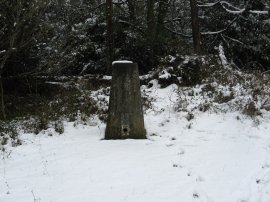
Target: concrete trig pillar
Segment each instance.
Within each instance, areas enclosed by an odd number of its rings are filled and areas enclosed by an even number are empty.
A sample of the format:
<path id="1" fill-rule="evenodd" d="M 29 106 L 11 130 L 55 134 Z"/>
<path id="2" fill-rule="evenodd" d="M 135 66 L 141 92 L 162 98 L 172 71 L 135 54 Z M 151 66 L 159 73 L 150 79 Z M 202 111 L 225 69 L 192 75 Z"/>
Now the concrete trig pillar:
<path id="1" fill-rule="evenodd" d="M 107 125 L 105 133 L 105 139 L 125 139 L 129 138 L 134 139 L 146 139 L 146 131 L 144 127 L 144 122 L 142 106 L 141 102 L 140 85 L 138 69 L 138 65 L 129 61 L 117 61 L 113 62 L 112 71 L 112 81 L 111 86 L 109 106 L 108 117 Z"/>

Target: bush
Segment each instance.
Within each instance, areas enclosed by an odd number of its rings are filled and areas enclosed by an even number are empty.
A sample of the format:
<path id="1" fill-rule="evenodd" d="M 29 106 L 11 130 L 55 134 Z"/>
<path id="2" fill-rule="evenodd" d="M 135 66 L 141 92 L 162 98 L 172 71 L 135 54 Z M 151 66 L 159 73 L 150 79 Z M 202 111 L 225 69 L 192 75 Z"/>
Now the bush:
<path id="1" fill-rule="evenodd" d="M 257 108 L 254 101 L 252 101 L 247 104 L 246 105 L 244 108 L 243 113 L 244 114 L 251 117 L 255 117 L 261 115 L 262 115 L 261 111 Z"/>

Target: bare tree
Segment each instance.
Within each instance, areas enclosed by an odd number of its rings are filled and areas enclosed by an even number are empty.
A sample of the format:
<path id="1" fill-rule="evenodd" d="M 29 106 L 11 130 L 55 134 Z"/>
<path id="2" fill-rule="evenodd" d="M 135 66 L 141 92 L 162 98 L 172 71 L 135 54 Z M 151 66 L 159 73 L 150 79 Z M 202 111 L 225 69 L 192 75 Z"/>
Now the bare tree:
<path id="1" fill-rule="evenodd" d="M 106 12 L 107 30 L 106 42 L 107 50 L 107 58 L 106 56 L 107 62 L 107 74 L 111 74 L 111 68 L 114 55 L 114 45 L 113 28 L 113 4 L 112 0 L 106 0 Z"/>
<path id="2" fill-rule="evenodd" d="M 159 3 L 158 11 L 157 16 L 157 20 L 155 32 L 155 44 L 158 45 L 159 43 L 159 42 L 163 41 L 163 37 L 162 35 L 164 30 L 164 21 L 166 17 L 168 9 L 169 1 L 170 0 L 160 0 Z"/>
<path id="3" fill-rule="evenodd" d="M 148 37 L 151 39 L 153 39 L 154 35 L 155 27 L 155 23 L 154 6 L 154 2 L 156 1 L 152 0 L 147 0 L 146 11 L 146 15 L 147 31 Z"/>
<path id="4" fill-rule="evenodd" d="M 154 4 L 155 0 L 147 0 L 146 5 L 146 25 L 147 23 L 146 35 L 147 43 L 150 47 L 150 60 L 151 68 L 153 68 L 154 58 L 154 46 L 155 28 L 155 21 Z"/>
<path id="5" fill-rule="evenodd" d="M 136 11 L 136 0 L 127 0 L 129 14 L 130 22 L 133 23 L 135 22 L 136 18 L 135 9 Z"/>
<path id="6" fill-rule="evenodd" d="M 193 44 L 194 46 L 194 53 L 199 54 L 201 54 L 201 38 L 199 22 L 198 13 L 197 1 L 195 0 L 190 0 L 191 13 L 192 27 Z"/>
<path id="7" fill-rule="evenodd" d="M 37 33 L 39 22 L 40 16 L 42 15 L 42 11 L 47 2 L 40 0 L 35 1 L 15 0 L 11 3 L 8 1 L 0 0 L 0 6 L 1 4 L 0 13 L 0 22 L 2 26 L 0 31 L 2 35 L 0 39 L 0 84 L 1 102 L 1 106 L 2 116 L 4 120 L 7 118 L 5 109 L 4 94 L 3 77 L 3 73 L 6 68 L 8 62 L 12 61 L 13 57 L 15 57 L 17 53 L 25 49 L 32 42 L 37 40 Z M 29 29 L 30 24 L 31 28 Z"/>

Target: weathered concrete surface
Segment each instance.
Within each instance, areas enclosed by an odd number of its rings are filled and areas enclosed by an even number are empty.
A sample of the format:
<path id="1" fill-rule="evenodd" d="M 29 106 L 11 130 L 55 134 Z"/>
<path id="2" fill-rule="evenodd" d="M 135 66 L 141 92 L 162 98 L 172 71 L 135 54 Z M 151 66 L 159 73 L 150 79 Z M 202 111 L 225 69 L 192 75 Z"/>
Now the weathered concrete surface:
<path id="1" fill-rule="evenodd" d="M 144 122 L 142 106 L 141 102 L 140 85 L 138 67 L 136 63 L 114 63 L 112 69 L 112 80 L 110 96 L 109 109 L 108 120 L 106 129 L 105 134 L 105 139 L 125 139 L 129 138 L 134 139 L 146 139 L 146 131 L 144 126 Z"/>

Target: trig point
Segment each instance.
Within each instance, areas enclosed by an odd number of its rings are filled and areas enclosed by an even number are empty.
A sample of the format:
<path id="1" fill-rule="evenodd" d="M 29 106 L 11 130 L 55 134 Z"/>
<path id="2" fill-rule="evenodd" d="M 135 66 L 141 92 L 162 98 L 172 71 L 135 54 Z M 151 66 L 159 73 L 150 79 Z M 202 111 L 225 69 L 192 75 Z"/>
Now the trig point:
<path id="1" fill-rule="evenodd" d="M 107 125 L 105 133 L 105 139 L 146 139 L 146 131 L 144 127 L 144 122 L 142 106 L 141 102 L 140 85 L 138 69 L 138 64 L 130 61 L 114 61 L 112 67 L 112 81 L 111 86 L 109 106 L 108 117 Z"/>

